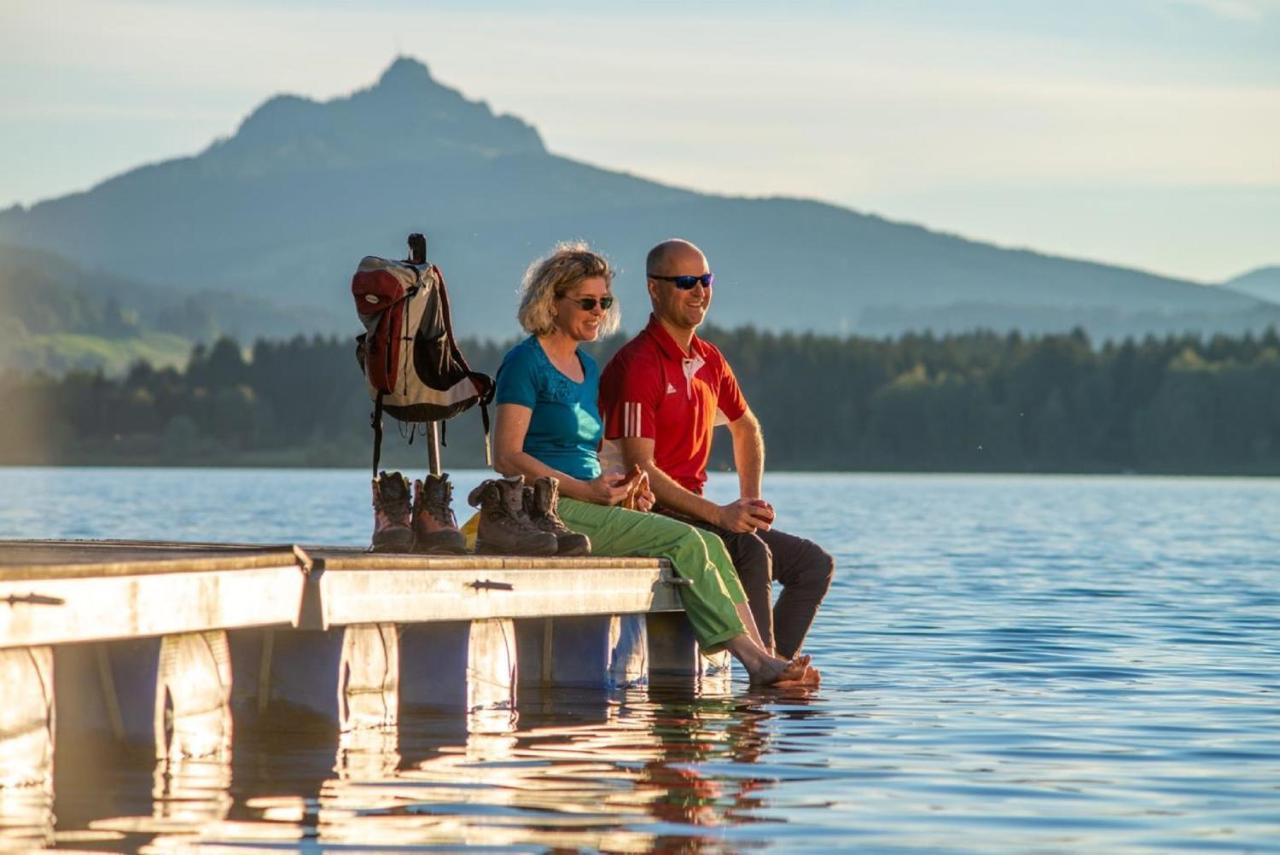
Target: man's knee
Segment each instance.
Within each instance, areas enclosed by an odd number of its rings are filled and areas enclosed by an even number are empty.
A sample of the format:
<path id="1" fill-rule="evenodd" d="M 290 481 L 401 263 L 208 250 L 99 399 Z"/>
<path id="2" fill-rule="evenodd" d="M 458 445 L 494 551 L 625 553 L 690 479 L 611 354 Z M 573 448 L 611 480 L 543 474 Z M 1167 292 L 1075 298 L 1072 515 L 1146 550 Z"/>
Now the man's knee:
<path id="1" fill-rule="evenodd" d="M 803 588 L 819 598 L 825 597 L 833 581 L 835 570 L 835 562 L 834 557 L 812 541 L 806 541 L 808 547 L 805 551 L 799 563 L 802 567 L 799 583 Z"/>
<path id="2" fill-rule="evenodd" d="M 815 586 L 824 597 L 833 582 L 835 570 L 835 562 L 834 557 L 821 548 L 817 546 L 814 566 Z"/>

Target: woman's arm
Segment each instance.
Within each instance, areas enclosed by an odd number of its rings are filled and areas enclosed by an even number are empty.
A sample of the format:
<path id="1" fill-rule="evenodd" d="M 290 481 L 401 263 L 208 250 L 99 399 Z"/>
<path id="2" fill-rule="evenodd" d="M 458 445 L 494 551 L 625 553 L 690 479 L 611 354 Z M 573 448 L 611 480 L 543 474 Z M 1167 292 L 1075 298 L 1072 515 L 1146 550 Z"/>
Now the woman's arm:
<path id="1" fill-rule="evenodd" d="M 619 504 L 627 495 L 627 487 L 616 485 L 620 479 L 603 476 L 588 481 L 575 478 L 545 464 L 522 450 L 533 410 L 518 404 L 499 404 L 496 409 L 496 422 L 494 430 L 494 469 L 502 475 L 524 475 L 527 481 L 542 477 L 552 477 L 558 481 L 561 494 L 582 501 L 606 505 Z"/>

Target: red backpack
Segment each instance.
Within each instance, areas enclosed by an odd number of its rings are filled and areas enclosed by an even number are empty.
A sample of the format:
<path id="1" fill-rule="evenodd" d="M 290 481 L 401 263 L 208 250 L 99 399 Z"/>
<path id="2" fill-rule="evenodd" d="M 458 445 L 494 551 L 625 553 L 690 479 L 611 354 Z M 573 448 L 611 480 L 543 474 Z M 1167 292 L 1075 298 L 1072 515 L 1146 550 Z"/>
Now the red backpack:
<path id="1" fill-rule="evenodd" d="M 352 279 L 352 293 L 365 333 L 358 336 L 356 354 L 375 405 L 372 420 L 375 437 L 373 468 L 376 478 L 380 456 L 383 411 L 404 423 L 444 422 L 478 403 L 481 407 L 487 457 L 489 424 L 487 405 L 493 398 L 494 384 L 490 377 L 470 369 L 453 336 L 445 281 L 438 267 L 425 260 L 425 241 L 419 261 L 396 261 L 370 256 L 363 258 Z"/>

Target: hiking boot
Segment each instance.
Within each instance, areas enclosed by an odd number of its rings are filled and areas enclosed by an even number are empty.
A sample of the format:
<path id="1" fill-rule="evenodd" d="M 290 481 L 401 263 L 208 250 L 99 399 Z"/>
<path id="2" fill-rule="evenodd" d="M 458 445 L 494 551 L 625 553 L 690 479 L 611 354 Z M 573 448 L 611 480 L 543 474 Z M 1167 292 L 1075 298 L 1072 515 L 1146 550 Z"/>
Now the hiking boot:
<path id="1" fill-rule="evenodd" d="M 414 480 L 415 491 L 412 514 L 412 526 L 414 537 L 414 552 L 421 553 L 463 554 L 467 551 L 465 538 L 458 529 L 456 519 L 451 507 L 452 487 L 446 473 L 439 476 L 429 474 L 425 481 Z"/>
<path id="2" fill-rule="evenodd" d="M 373 502 L 375 523 L 371 547 L 372 552 L 408 552 L 412 550 L 414 536 L 411 521 L 409 482 L 400 472 L 388 473 L 382 470 L 372 482 Z"/>
<path id="3" fill-rule="evenodd" d="M 538 529 L 554 534 L 558 542 L 557 555 L 564 556 L 582 556 L 590 554 L 591 546 L 589 538 L 584 534 L 571 531 L 558 516 L 558 483 L 554 478 L 544 477 L 535 480 L 532 486 L 523 487 L 524 510 Z"/>
<path id="4" fill-rule="evenodd" d="M 555 535 L 536 526 L 525 513 L 523 500 L 524 484 L 523 476 L 486 480 L 474 489 L 468 497 L 468 504 L 481 509 L 476 542 L 476 552 L 486 554 L 505 554 L 535 556 L 548 556 L 556 554 L 559 545 Z"/>

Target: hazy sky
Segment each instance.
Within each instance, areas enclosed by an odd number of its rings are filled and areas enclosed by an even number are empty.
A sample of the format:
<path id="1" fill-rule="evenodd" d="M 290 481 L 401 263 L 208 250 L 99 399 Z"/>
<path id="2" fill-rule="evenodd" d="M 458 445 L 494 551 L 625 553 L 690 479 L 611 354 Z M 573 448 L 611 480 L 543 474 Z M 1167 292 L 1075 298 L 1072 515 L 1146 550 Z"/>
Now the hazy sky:
<path id="1" fill-rule="evenodd" d="M 370 85 L 399 52 L 424 60 L 438 80 L 533 123 L 555 153 L 701 190 L 747 195 L 785 194 L 811 197 L 996 243 L 1118 263 L 1213 282 L 1263 264 L 1280 263 L 1280 0 L 990 0 L 676 3 L 330 2 L 323 0 L 0 0 L 0 207 L 79 191 L 134 165 L 200 151 L 273 93 L 287 92 L 325 99 Z"/>

